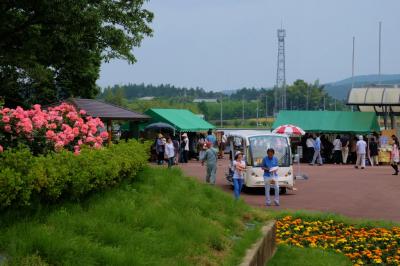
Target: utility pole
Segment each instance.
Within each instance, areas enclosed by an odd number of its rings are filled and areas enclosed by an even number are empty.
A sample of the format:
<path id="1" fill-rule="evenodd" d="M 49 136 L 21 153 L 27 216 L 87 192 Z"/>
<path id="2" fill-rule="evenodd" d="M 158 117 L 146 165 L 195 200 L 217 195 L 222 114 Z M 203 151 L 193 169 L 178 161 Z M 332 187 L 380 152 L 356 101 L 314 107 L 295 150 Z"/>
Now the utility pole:
<path id="1" fill-rule="evenodd" d="M 337 111 L 337 106 L 336 101 L 337 101 L 335 97 L 334 102 L 334 110 Z"/>
<path id="2" fill-rule="evenodd" d="M 222 96 L 221 94 L 220 101 L 220 126 L 222 129 L 223 125 L 223 105 L 222 100 Z"/>
<path id="3" fill-rule="evenodd" d="M 244 125 L 245 112 L 245 108 L 244 95 L 242 97 L 242 125 Z"/>
<path id="4" fill-rule="evenodd" d="M 355 58 L 355 37 L 353 36 L 352 54 L 352 90 L 354 87 L 354 74 Z"/>
<path id="5" fill-rule="evenodd" d="M 258 128 L 259 125 L 259 102 L 257 97 L 256 115 L 256 122 Z"/>
<path id="6" fill-rule="evenodd" d="M 284 110 L 287 108 L 286 82 L 286 78 L 285 73 L 286 75 L 285 60 L 285 43 L 286 31 L 281 27 L 282 28 L 277 30 L 278 44 L 277 70 L 276 82 L 275 91 L 275 114 L 277 114 L 280 108 L 282 110 Z M 281 97 L 280 102 L 280 107 L 279 109 L 278 98 L 279 96 Z M 280 91 L 280 95 L 279 94 Z"/>
<path id="7" fill-rule="evenodd" d="M 352 87 L 351 87 L 353 90 L 354 86 L 354 76 L 355 60 L 355 36 L 353 36 L 352 51 Z M 353 108 L 354 108 L 352 104 L 351 106 L 351 110 L 352 112 L 354 111 Z"/>
<path id="8" fill-rule="evenodd" d="M 268 117 L 268 96 L 266 93 L 265 100 L 265 115 L 267 119 Z"/>
<path id="9" fill-rule="evenodd" d="M 382 23 L 380 20 L 379 25 L 379 50 L 378 55 L 379 53 L 378 58 L 378 76 L 379 86 L 381 83 L 381 35 Z"/>

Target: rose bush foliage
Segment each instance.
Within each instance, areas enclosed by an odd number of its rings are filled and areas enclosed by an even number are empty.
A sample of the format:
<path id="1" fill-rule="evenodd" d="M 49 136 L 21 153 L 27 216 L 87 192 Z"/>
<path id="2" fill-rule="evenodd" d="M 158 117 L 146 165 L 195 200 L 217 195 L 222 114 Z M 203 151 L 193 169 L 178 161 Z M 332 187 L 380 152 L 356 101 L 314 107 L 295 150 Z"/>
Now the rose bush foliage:
<path id="1" fill-rule="evenodd" d="M 78 155 L 83 145 L 95 148 L 100 148 L 105 140 L 108 136 L 103 123 L 99 118 L 94 118 L 90 116 L 86 116 L 86 112 L 82 110 L 78 112 L 74 106 L 67 103 L 62 103 L 60 105 L 43 110 L 40 105 L 34 105 L 32 109 L 26 110 L 18 106 L 16 109 L 4 108 L 0 108 L 0 153 L 5 149 L 14 148 L 22 144 L 28 147 L 35 154 L 45 154 L 51 151 L 59 151 L 63 149 L 73 151 Z"/>

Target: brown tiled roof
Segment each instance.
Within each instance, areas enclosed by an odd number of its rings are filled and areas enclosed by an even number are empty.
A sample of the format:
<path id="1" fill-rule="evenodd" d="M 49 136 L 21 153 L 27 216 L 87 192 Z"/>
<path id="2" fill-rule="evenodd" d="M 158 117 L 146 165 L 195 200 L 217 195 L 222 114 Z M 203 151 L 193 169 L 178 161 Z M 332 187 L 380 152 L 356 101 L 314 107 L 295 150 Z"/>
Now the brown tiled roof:
<path id="1" fill-rule="evenodd" d="M 98 100 L 90 99 L 71 98 L 69 101 L 74 105 L 80 110 L 86 110 L 87 114 L 94 117 L 98 117 L 104 120 L 110 119 L 113 120 L 125 120 L 146 121 L 151 118 L 147 115 L 146 115 L 132 111 L 122 107 L 107 103 Z"/>

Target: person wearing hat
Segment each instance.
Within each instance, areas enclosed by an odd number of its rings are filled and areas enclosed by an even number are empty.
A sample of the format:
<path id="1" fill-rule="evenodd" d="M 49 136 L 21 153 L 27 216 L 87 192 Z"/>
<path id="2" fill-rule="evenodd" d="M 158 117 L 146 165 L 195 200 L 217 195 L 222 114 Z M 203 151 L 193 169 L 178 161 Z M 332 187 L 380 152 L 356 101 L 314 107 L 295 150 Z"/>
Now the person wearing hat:
<path id="1" fill-rule="evenodd" d="M 211 142 L 207 142 L 207 149 L 203 157 L 199 159 L 202 161 L 202 165 L 206 164 L 207 169 L 206 170 L 206 182 L 210 184 L 214 185 L 216 181 L 217 162 L 218 156 L 218 151 L 213 147 L 213 143 Z"/>
<path id="2" fill-rule="evenodd" d="M 163 135 L 161 133 L 157 135 L 159 136 L 158 137 L 156 143 L 157 162 L 160 165 L 162 165 L 164 161 L 165 145 L 165 141 L 163 141 Z"/>
<path id="3" fill-rule="evenodd" d="M 246 168 L 246 165 L 244 159 L 243 161 L 243 156 L 242 152 L 238 151 L 237 150 L 233 163 L 233 167 L 232 165 L 234 172 L 233 177 L 234 191 L 234 195 L 235 199 L 239 199 L 241 190 L 242 190 L 244 179 L 244 172 Z"/>
<path id="4" fill-rule="evenodd" d="M 171 137 L 168 137 L 165 146 L 165 156 L 168 160 L 168 168 L 171 168 L 174 163 L 175 155 L 175 148 L 173 143 Z"/>
<path id="5" fill-rule="evenodd" d="M 264 157 L 261 166 L 264 171 L 265 194 L 266 196 L 266 205 L 269 206 L 271 205 L 270 193 L 271 183 L 274 189 L 274 202 L 276 206 L 280 206 L 279 199 L 279 190 L 278 177 L 277 172 L 279 163 L 277 157 L 274 156 L 275 152 L 275 150 L 271 148 L 270 147 L 267 151 L 267 156 Z"/>
<path id="6" fill-rule="evenodd" d="M 366 152 L 367 144 L 364 140 L 362 135 L 360 135 L 356 144 L 357 161 L 356 162 L 355 168 L 359 168 L 360 165 L 362 170 L 363 168 L 364 170 L 365 166 Z"/>
<path id="7" fill-rule="evenodd" d="M 188 163 L 189 147 L 189 140 L 186 132 L 182 134 L 181 150 L 181 154 L 182 154 L 181 158 L 181 162 L 184 163 Z"/>

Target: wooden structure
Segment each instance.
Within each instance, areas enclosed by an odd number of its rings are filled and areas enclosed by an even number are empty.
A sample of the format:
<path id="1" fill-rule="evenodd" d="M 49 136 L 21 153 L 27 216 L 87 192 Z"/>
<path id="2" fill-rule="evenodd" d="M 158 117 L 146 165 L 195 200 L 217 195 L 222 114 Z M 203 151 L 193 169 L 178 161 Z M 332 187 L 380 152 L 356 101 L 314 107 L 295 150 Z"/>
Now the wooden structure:
<path id="1" fill-rule="evenodd" d="M 67 101 L 72 104 L 79 110 L 85 110 L 89 116 L 96 117 L 100 118 L 107 126 L 107 130 L 109 134 L 109 143 L 111 142 L 112 134 L 112 122 L 116 120 L 130 121 L 130 129 L 133 133 L 133 136 L 137 138 L 139 135 L 139 123 L 150 121 L 151 117 L 150 116 L 132 111 L 128 109 L 115 105 L 103 102 L 98 100 L 92 99 L 71 98 Z"/>

